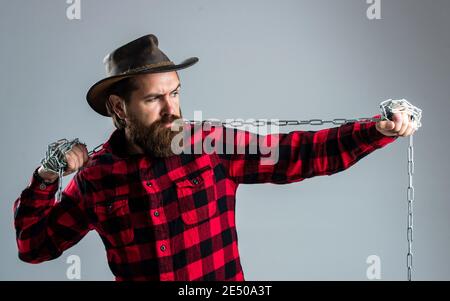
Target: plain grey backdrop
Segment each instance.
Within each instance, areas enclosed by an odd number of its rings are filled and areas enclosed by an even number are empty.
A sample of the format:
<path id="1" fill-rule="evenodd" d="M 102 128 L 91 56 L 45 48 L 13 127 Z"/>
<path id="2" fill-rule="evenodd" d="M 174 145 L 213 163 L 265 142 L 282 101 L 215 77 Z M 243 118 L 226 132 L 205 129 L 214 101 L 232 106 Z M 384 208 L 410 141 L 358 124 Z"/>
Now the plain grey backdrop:
<path id="1" fill-rule="evenodd" d="M 369 117 L 379 113 L 378 104 L 388 98 L 405 98 L 423 110 L 423 126 L 414 136 L 415 143 L 414 272 L 414 280 L 450 280 L 449 162 L 450 28 L 450 0 L 381 0 L 381 20 L 369 20 L 365 14 L 369 4 L 364 0 L 276 0 L 267 1 L 153 0 L 113 1 L 109 0 L 81 1 L 81 20 L 69 20 L 66 16 L 67 3 L 63 0 L 28 1 L 20 0 L 0 0 L 0 80 L 1 176 L 0 231 L 1 237 L 0 280 L 66 280 L 67 257 L 73 254 L 81 257 L 81 280 L 112 280 L 101 240 L 95 232 L 89 233 L 82 241 L 55 260 L 37 265 L 26 264 L 18 259 L 13 224 L 13 202 L 29 182 L 32 173 L 45 153 L 47 144 L 61 138 L 79 138 L 92 148 L 106 140 L 114 129 L 111 120 L 96 114 L 85 102 L 86 89 L 104 76 L 103 57 L 111 50 L 144 34 L 153 33 L 158 36 L 161 49 L 177 63 L 191 55 L 201 59 L 197 65 L 179 72 L 182 84 L 181 101 L 184 117 L 192 119 L 194 110 L 203 110 L 203 118 L 272 118 L 289 119 Z M 406 280 L 406 188 L 408 183 L 406 161 L 408 139 L 401 138 L 394 143 L 374 152 L 349 169 L 331 176 L 318 177 L 288 185 L 241 185 L 237 194 L 237 223 L 241 258 L 246 280 L 366 280 L 367 256 L 376 255 L 381 259 L 381 280 Z M 283 128 L 286 131 L 311 128 Z"/>

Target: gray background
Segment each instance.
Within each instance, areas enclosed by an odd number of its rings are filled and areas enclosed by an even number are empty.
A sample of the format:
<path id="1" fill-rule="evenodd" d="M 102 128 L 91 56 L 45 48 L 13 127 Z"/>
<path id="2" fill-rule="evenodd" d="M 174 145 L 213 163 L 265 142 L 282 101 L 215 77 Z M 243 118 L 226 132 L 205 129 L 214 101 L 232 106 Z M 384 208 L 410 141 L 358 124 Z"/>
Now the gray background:
<path id="1" fill-rule="evenodd" d="M 2 102 L 0 123 L 2 146 L 0 150 L 1 181 L 0 226 L 1 241 L 0 280 L 66 280 L 67 256 L 74 254 L 80 256 L 82 280 L 113 280 L 106 262 L 105 252 L 97 233 L 91 232 L 77 245 L 55 260 L 38 265 L 29 265 L 18 260 L 13 225 L 12 203 L 29 181 L 32 172 L 45 152 L 47 144 L 61 138 L 79 138 L 92 148 L 107 139 L 113 128 L 111 120 L 98 115 L 87 106 L 85 94 L 90 85 L 105 75 L 102 60 L 105 54 L 118 46 L 147 33 L 155 33 L 159 38 L 161 47 L 176 63 L 189 56 L 199 56 L 200 63 L 180 73 L 182 85 L 181 101 L 185 117 L 193 118 L 193 110 L 203 110 L 203 118 L 281 118 L 288 119 L 368 117 L 378 113 L 378 103 L 389 98 L 406 98 L 424 111 L 423 126 L 415 136 L 416 187 L 414 258 L 414 280 L 450 280 L 450 248 L 448 184 L 448 148 L 450 73 L 450 1 L 381 0 L 382 20 L 367 20 L 366 13 L 367 5 L 365 0 L 251 1 L 173 1 L 130 1 L 82 0 L 81 20 L 67 20 L 66 15 L 67 1 L 8 1 L 2 0 L 0 8 L 1 46 L 0 98 Z M 290 185 L 241 185 L 237 195 L 237 218 L 240 252 L 245 275 L 248 280 L 366 280 L 367 257 L 372 254 L 380 256 L 382 280 L 406 280 L 406 154 L 408 139 L 403 138 L 371 154 L 349 169 L 329 177 L 318 177 Z"/>

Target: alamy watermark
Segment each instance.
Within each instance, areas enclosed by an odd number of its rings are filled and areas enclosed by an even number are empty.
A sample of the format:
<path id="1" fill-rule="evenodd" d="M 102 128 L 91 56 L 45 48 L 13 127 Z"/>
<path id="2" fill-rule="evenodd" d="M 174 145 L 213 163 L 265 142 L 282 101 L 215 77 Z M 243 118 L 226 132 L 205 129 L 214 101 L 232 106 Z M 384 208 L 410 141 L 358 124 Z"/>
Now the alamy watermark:
<path id="1" fill-rule="evenodd" d="M 79 256 L 75 255 L 71 255 L 67 257 L 66 262 L 69 266 L 66 271 L 66 275 L 67 279 L 72 280 L 80 280 L 81 278 L 81 260 Z"/>
<path id="2" fill-rule="evenodd" d="M 369 20 L 377 20 L 381 19 L 381 0 L 366 0 L 366 4 L 370 4 L 366 11 L 366 15 Z"/>
<path id="3" fill-rule="evenodd" d="M 377 255 L 371 255 L 367 257 L 366 262 L 366 263 L 370 265 L 367 267 L 366 274 L 367 279 L 372 280 L 377 280 L 381 279 L 381 260 L 379 256 Z"/>
<path id="4" fill-rule="evenodd" d="M 171 130 L 179 133 L 175 135 L 171 142 L 171 149 L 174 154 L 235 154 L 257 154 L 261 156 L 260 165 L 272 165 L 278 162 L 280 137 L 279 136 L 279 127 L 276 123 L 277 120 L 266 120 L 263 125 L 254 125 L 259 123 L 262 124 L 263 119 L 257 119 L 239 120 L 243 125 L 238 128 L 224 127 L 218 119 L 210 119 L 203 121 L 201 111 L 194 111 L 194 123 L 187 127 L 185 121 L 179 119 L 171 124 Z M 237 119 L 226 119 L 224 123 L 231 123 Z M 251 132 L 250 128 L 254 128 L 257 132 Z"/>
<path id="5" fill-rule="evenodd" d="M 70 5 L 66 8 L 66 17 L 70 20 L 80 20 L 81 18 L 81 0 L 66 0 L 66 3 Z"/>

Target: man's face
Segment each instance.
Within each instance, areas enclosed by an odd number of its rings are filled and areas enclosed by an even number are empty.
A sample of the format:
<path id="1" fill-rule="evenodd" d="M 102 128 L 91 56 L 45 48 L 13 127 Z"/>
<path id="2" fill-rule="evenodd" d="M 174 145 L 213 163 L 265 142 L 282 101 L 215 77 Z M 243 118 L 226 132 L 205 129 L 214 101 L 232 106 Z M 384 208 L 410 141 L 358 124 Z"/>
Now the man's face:
<path id="1" fill-rule="evenodd" d="M 182 117 L 180 108 L 179 99 L 180 82 L 177 74 L 174 70 L 173 72 L 168 72 L 140 75 L 135 78 L 135 84 L 137 89 L 132 92 L 130 99 L 126 107 L 126 130 L 128 135 L 134 143 L 143 149 L 145 153 L 151 154 L 157 157 L 167 157 L 173 155 L 171 148 L 171 142 L 173 137 L 182 130 L 178 131 L 173 131 L 170 127 L 173 121 Z"/>

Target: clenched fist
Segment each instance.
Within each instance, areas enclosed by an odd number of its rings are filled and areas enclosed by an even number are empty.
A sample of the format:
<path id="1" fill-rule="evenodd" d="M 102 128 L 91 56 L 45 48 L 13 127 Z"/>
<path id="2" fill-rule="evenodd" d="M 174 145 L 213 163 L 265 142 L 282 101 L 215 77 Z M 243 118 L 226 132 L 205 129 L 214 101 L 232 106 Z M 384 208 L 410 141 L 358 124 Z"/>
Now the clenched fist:
<path id="1" fill-rule="evenodd" d="M 84 144 L 75 144 L 71 150 L 67 152 L 65 156 L 67 164 L 67 166 L 63 175 L 65 176 L 75 172 L 82 167 L 89 161 L 88 150 Z M 47 182 L 54 182 L 58 178 L 58 174 L 54 172 L 50 171 L 46 171 L 42 165 L 38 170 L 39 176 Z"/>
<path id="2" fill-rule="evenodd" d="M 394 136 L 407 137 L 413 135 L 416 130 L 415 125 L 410 116 L 405 112 L 400 113 L 393 113 L 393 121 L 388 120 L 382 121 L 378 121 L 376 124 L 376 128 L 378 131 L 386 136 Z"/>

